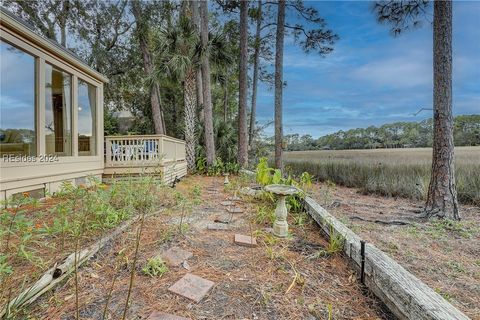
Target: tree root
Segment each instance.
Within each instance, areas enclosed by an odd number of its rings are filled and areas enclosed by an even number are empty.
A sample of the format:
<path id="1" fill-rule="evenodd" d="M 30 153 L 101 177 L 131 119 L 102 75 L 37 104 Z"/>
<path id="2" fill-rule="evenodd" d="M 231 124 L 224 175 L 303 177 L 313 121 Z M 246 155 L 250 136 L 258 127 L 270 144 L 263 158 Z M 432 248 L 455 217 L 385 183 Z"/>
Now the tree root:
<path id="1" fill-rule="evenodd" d="M 353 216 L 349 218 L 352 220 L 358 220 L 367 222 L 371 222 L 384 225 L 412 225 L 412 223 L 410 222 L 405 221 L 401 220 L 387 220 L 389 221 L 384 220 L 372 219 L 368 219 L 357 216 Z"/>

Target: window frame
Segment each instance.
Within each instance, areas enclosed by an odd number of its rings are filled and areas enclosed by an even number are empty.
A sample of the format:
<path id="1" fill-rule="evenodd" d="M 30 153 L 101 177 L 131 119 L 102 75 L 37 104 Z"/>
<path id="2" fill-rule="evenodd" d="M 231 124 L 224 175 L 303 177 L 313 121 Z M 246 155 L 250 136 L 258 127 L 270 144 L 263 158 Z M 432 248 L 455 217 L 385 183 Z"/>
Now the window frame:
<path id="1" fill-rule="evenodd" d="M 75 88 L 76 92 L 75 95 L 76 101 L 75 99 L 76 105 L 75 111 L 76 117 L 76 130 L 77 148 L 76 152 L 79 157 L 96 156 L 100 155 L 99 148 L 98 144 L 99 144 L 98 138 L 99 130 L 104 128 L 99 128 L 99 110 L 98 112 L 99 106 L 99 93 L 100 87 L 86 80 L 82 77 L 76 77 L 74 81 L 75 81 Z M 83 82 L 94 87 L 95 91 L 95 103 L 94 118 L 92 122 L 92 130 L 94 130 L 95 136 L 94 135 L 95 141 L 95 154 L 85 155 L 80 155 L 78 140 L 79 135 L 78 126 L 79 123 L 78 114 L 79 80 Z M 101 116 L 103 120 L 103 113 Z M 92 114 L 93 116 L 93 111 Z"/>
<path id="2" fill-rule="evenodd" d="M 33 74 L 34 76 L 34 113 L 34 121 L 35 143 L 35 152 L 34 157 L 38 157 L 40 155 L 39 138 L 39 123 L 38 119 L 39 115 L 38 99 L 39 91 L 39 65 L 41 62 L 38 57 L 29 51 L 12 41 L 4 38 L 2 33 L 0 37 L 0 41 L 6 43 L 11 46 L 16 48 L 16 49 L 20 50 L 33 58 L 34 66 Z"/>
<path id="3" fill-rule="evenodd" d="M 53 72 L 53 68 L 63 73 L 67 73 L 70 77 L 70 131 L 71 129 L 70 146 L 71 150 L 69 155 L 59 155 L 57 156 L 63 158 L 68 157 L 72 157 L 76 156 L 74 152 L 74 137 L 73 139 L 74 133 L 74 115 L 73 115 L 75 108 L 74 104 L 75 100 L 73 96 L 74 94 L 74 84 L 73 86 L 74 78 L 74 74 L 58 66 L 54 63 L 50 62 L 46 60 L 43 62 L 44 73 L 43 71 L 44 79 L 43 88 L 38 87 L 39 91 L 43 89 L 44 96 L 43 113 L 43 117 L 42 122 L 43 128 L 45 128 L 46 104 L 45 105 L 46 99 L 46 81 L 45 76 L 47 75 L 46 68 L 47 64 L 51 66 Z M 41 138 L 45 147 L 45 151 L 43 154 L 47 155 L 46 149 L 46 144 L 45 140 L 46 136 L 44 131 L 44 135 Z M 56 155 L 58 154 L 54 153 L 49 155 Z"/>

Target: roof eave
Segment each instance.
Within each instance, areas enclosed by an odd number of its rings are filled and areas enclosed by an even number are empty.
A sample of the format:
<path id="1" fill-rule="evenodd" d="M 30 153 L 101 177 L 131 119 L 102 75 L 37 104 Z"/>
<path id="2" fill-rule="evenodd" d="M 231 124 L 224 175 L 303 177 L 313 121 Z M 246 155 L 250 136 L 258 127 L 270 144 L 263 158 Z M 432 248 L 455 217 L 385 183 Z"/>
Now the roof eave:
<path id="1" fill-rule="evenodd" d="M 6 9 L 1 8 L 0 13 L 0 23 L 6 27 L 30 41 L 41 47 L 45 50 L 64 60 L 70 64 L 78 68 L 92 77 L 104 83 L 108 83 L 109 81 L 107 77 L 93 69 L 67 49 L 50 39 L 45 38 L 37 34 L 28 26 L 22 22 Z"/>

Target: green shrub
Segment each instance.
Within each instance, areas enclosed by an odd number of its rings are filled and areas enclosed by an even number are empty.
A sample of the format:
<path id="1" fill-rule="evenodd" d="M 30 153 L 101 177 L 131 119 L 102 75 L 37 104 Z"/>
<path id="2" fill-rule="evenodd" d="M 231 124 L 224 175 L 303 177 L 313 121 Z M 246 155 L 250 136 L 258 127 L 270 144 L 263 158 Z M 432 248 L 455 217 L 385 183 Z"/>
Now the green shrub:
<path id="1" fill-rule="evenodd" d="M 162 258 L 158 256 L 158 257 L 149 258 L 146 263 L 142 270 L 144 274 L 153 277 L 161 277 L 169 271 L 169 270 Z"/>

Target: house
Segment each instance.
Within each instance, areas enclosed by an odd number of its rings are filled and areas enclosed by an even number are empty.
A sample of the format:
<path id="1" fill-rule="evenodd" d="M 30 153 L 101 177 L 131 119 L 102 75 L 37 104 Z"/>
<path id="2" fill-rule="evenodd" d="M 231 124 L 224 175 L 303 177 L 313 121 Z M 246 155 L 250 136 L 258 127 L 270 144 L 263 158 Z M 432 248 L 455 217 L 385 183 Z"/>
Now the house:
<path id="1" fill-rule="evenodd" d="M 65 180 L 76 184 L 85 183 L 86 177 L 91 176 L 101 178 L 105 175 L 114 175 L 147 172 L 157 172 L 163 174 L 168 181 L 186 175 L 185 148 L 184 141 L 161 135 L 141 136 L 123 136 L 109 137 L 104 142 L 103 127 L 103 97 L 104 85 L 109 81 L 106 77 L 91 68 L 76 55 L 53 41 L 37 35 L 30 26 L 1 7 L 0 16 L 0 201 L 18 193 L 36 190 L 41 193 L 52 193 L 58 190 Z"/>

